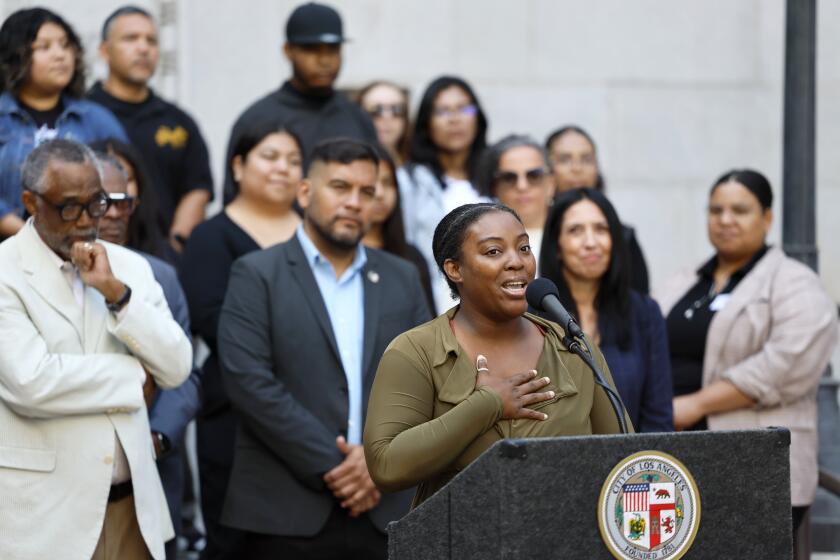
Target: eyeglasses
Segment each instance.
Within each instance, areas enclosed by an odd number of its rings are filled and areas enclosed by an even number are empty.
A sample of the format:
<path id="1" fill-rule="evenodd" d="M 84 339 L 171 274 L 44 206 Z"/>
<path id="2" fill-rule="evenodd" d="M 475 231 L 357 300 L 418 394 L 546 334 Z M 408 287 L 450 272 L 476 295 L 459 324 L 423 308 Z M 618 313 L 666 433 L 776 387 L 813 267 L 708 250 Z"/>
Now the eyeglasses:
<path id="1" fill-rule="evenodd" d="M 504 171 L 495 173 L 494 180 L 498 188 L 513 189 L 517 187 L 519 180 L 520 174 L 510 171 Z M 548 170 L 544 168 L 534 168 L 524 172 L 524 174 L 528 187 L 536 187 L 541 186 L 544 179 L 548 175 Z"/>
<path id="2" fill-rule="evenodd" d="M 398 118 L 404 117 L 407 113 L 407 109 L 406 104 L 376 104 L 365 110 L 373 118 L 379 118 L 388 115 Z"/>
<path id="3" fill-rule="evenodd" d="M 458 116 L 470 117 L 476 115 L 478 111 L 476 104 L 469 104 L 454 108 L 442 107 L 433 109 L 433 116 L 439 118 L 450 118 Z"/>
<path id="4" fill-rule="evenodd" d="M 55 204 L 39 193 L 32 191 L 34 195 L 40 198 L 49 206 L 57 210 L 62 220 L 68 222 L 72 222 L 79 219 L 84 209 L 90 218 L 100 218 L 106 213 L 111 203 L 105 192 L 101 192 L 85 203 L 75 202 L 70 202 L 62 204 Z"/>
<path id="5" fill-rule="evenodd" d="M 595 154 L 585 154 L 580 156 L 576 156 L 566 153 L 560 153 L 562 154 L 553 155 L 551 159 L 555 165 L 571 165 L 576 164 L 585 167 L 591 167 L 597 165 L 597 160 Z"/>
<path id="6" fill-rule="evenodd" d="M 136 208 L 139 202 L 137 197 L 128 195 L 127 193 L 110 193 L 107 195 L 111 206 L 112 206 L 122 214 L 132 214 Z"/>

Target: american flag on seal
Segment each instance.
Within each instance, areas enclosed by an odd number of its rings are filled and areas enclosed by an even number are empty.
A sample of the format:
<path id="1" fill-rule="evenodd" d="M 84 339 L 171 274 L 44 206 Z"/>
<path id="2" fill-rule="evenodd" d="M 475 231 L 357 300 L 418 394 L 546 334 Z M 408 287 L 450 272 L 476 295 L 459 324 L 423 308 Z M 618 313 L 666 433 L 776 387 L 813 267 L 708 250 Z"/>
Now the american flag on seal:
<path id="1" fill-rule="evenodd" d="M 640 483 L 638 484 L 626 484 L 623 486 L 624 496 L 624 502 L 623 504 L 625 512 L 648 512 L 649 502 L 649 497 L 650 483 Z"/>

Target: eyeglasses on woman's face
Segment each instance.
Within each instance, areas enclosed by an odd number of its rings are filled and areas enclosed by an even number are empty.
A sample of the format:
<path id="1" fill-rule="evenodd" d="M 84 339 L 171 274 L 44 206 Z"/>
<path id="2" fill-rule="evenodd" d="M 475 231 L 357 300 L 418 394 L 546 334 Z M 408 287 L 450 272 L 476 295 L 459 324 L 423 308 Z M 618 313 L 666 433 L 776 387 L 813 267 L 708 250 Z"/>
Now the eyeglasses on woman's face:
<path id="1" fill-rule="evenodd" d="M 444 107 L 446 106 L 436 107 L 433 111 L 433 117 L 443 119 L 448 119 L 456 117 L 471 117 L 477 115 L 477 106 L 474 104 L 467 104 L 455 107 Z"/>

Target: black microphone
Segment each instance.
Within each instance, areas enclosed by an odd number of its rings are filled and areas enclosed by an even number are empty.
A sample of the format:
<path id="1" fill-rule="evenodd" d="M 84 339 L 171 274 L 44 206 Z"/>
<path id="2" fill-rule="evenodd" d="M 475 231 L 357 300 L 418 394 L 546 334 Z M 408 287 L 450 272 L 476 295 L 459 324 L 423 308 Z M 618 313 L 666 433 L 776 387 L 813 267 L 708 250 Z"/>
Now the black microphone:
<path id="1" fill-rule="evenodd" d="M 613 388 L 609 386 L 589 350 L 590 344 L 582 330 L 561 303 L 559 299 L 559 292 L 553 282 L 545 278 L 538 278 L 528 284 L 526 290 L 526 299 L 529 305 L 538 311 L 544 312 L 561 325 L 565 332 L 563 343 L 569 351 L 580 357 L 593 373 L 596 382 L 605 392 L 616 416 L 621 434 L 628 434 L 625 418 L 625 409 L 619 396 Z M 582 347 L 580 342 L 576 339 L 583 341 L 586 346 Z"/>
<path id="2" fill-rule="evenodd" d="M 526 290 L 526 299 L 529 305 L 536 310 L 548 313 L 554 320 L 560 324 L 567 333 L 576 338 L 585 338 L 581 329 L 574 319 L 563 306 L 559 299 L 559 291 L 553 282 L 545 278 L 538 278 L 528 284 Z"/>

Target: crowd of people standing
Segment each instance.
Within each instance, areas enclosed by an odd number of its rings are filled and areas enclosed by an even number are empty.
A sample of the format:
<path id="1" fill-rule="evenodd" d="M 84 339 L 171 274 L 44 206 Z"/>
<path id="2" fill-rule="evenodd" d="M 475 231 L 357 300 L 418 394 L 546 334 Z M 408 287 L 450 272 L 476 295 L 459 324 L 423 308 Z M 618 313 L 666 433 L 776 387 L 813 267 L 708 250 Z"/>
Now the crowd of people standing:
<path id="1" fill-rule="evenodd" d="M 556 324 L 526 312 L 524 288 L 536 275 L 549 279 L 592 342 L 636 432 L 786 426 L 791 430 L 793 528 L 802 521 L 816 489 L 816 389 L 837 341 L 837 310 L 814 273 L 767 243 L 774 191 L 761 172 L 731 169 L 711 184 L 707 219 L 714 256 L 651 294 L 649 270 L 636 235 L 609 199 L 594 139 L 581 126 L 561 125 L 542 142 L 518 130 L 491 144 L 479 93 L 460 76 L 437 76 L 422 93 L 413 120 L 408 90 L 385 79 L 372 82 L 350 97 L 334 88 L 342 63 L 343 21 L 332 7 L 309 2 L 294 9 L 286 23 L 284 49 L 293 73 L 280 87 L 247 107 L 232 126 L 225 157 L 221 212 L 205 220 L 214 189 L 207 147 L 197 123 L 181 108 L 157 95 L 149 85 L 160 60 L 156 19 L 142 7 L 122 6 L 103 21 L 99 51 L 109 73 L 87 89 L 82 43 L 65 18 L 44 8 L 18 10 L 0 28 L 0 257 L 0 496 L 0 527 L 17 537 L 0 540 L 0 557 L 43 558 L 60 546 L 73 558 L 176 558 L 178 535 L 191 536 L 183 503 L 199 499 L 207 539 L 201 558 L 385 558 L 385 526 L 431 494 L 500 437 L 618 432 L 606 400 L 579 364 L 569 365 Z M 184 432 L 196 420 L 197 474 L 185 467 Z M 43 518 L 36 532 L 30 516 Z"/>

